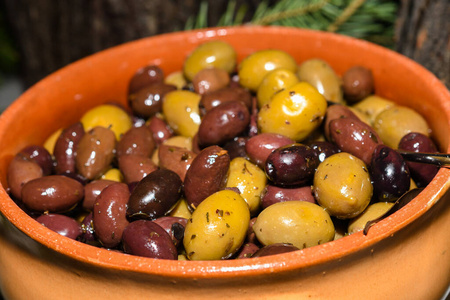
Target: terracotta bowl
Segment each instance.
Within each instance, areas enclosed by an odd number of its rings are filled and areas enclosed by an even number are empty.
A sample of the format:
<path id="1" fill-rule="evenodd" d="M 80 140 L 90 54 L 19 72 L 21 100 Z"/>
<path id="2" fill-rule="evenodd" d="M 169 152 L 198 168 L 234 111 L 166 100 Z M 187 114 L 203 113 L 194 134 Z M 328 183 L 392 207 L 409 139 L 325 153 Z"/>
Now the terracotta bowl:
<path id="1" fill-rule="evenodd" d="M 443 152 L 449 152 L 450 122 L 450 94 L 441 82 L 421 66 L 398 54 L 367 42 L 332 34 L 313 31 L 274 27 L 233 27 L 176 33 L 147 38 L 106 50 L 77 62 L 49 76 L 28 90 L 0 116 L 0 174 L 3 187 L 0 191 L 0 288 L 7 299 L 144 299 L 230 299 L 234 298 L 247 299 L 437 299 L 443 295 L 450 281 L 450 193 L 450 169 L 441 169 L 435 178 L 423 192 L 405 207 L 373 227 L 367 236 L 359 233 L 315 247 L 280 255 L 244 260 L 214 261 L 178 261 L 158 260 L 127 255 L 86 245 L 61 236 L 40 225 L 21 210 L 6 193 L 6 169 L 13 156 L 26 145 L 41 143 L 55 130 L 77 121 L 84 111 L 99 104 L 113 100 L 125 104 L 128 80 L 139 67 L 152 63 L 160 65 L 167 74 L 180 69 L 186 56 L 200 43 L 215 39 L 225 40 L 236 48 L 239 60 L 258 49 L 275 48 L 285 50 L 294 56 L 299 63 L 309 58 L 321 58 L 329 62 L 339 74 L 356 63 L 373 69 L 378 94 L 415 109 L 425 117 L 433 129 L 433 136 Z"/>

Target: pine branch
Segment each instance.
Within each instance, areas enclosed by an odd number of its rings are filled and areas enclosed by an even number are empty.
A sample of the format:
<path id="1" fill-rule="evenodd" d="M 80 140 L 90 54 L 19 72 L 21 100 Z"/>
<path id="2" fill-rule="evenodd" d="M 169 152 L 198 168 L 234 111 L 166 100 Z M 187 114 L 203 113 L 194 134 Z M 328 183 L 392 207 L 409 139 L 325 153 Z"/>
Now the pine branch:
<path id="1" fill-rule="evenodd" d="M 253 14 L 250 24 L 265 25 L 275 25 L 305 28 L 334 32 L 359 38 L 368 40 L 382 45 L 388 47 L 393 47 L 394 43 L 393 36 L 393 28 L 397 15 L 398 5 L 398 1 L 391 0 L 282 0 L 271 6 L 265 1 L 261 2 Z M 248 10 L 244 5 L 237 7 L 235 0 L 229 2 L 226 11 L 216 26 L 230 26 L 242 24 L 243 17 Z M 207 18 L 207 9 L 200 10 L 198 15 L 193 18 L 204 20 Z M 207 22 L 191 21 L 192 24 L 199 24 Z M 192 26 L 186 26 L 186 29 L 192 29 Z"/>

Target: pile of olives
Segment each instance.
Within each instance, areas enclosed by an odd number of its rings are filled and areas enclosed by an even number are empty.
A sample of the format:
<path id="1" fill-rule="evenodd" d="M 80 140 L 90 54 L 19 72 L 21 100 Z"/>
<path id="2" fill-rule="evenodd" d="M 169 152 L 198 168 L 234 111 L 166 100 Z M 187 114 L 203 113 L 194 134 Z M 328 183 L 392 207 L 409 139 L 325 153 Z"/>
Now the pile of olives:
<path id="1" fill-rule="evenodd" d="M 126 107 L 111 103 L 98 106 L 86 112 L 76 124 L 58 130 L 42 145 L 30 145 L 18 153 L 10 163 L 7 178 L 11 197 L 37 222 L 67 237 L 95 246 L 146 257 L 177 260 L 209 260 L 250 258 L 292 251 L 322 244 L 362 230 L 367 222 L 377 218 L 390 209 L 396 199 L 412 188 L 427 186 L 438 170 L 435 166 L 405 161 L 396 149 L 418 152 L 438 152 L 430 136 L 431 131 L 423 117 L 413 110 L 376 95 L 372 71 L 362 66 L 353 66 L 340 76 L 322 59 L 311 59 L 298 63 L 289 53 L 274 49 L 256 51 L 238 63 L 235 50 L 227 43 L 217 40 L 201 44 L 188 56 L 178 72 L 167 74 L 157 65 L 142 66 L 130 79 Z"/>

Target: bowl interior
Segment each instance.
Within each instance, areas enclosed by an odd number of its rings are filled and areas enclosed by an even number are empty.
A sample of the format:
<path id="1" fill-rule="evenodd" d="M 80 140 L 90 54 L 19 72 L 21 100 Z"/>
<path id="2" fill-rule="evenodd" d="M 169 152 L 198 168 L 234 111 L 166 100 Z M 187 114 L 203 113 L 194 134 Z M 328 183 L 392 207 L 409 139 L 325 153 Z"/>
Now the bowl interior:
<path id="1" fill-rule="evenodd" d="M 6 172 L 12 157 L 25 146 L 32 144 L 42 144 L 48 136 L 58 129 L 69 125 L 78 120 L 85 110 L 100 104 L 113 101 L 126 105 L 126 96 L 129 79 L 138 68 L 150 64 L 160 65 L 166 74 L 180 70 L 186 56 L 199 44 L 207 40 L 221 39 L 231 44 L 237 51 L 239 61 L 254 51 L 261 49 L 279 49 L 289 52 L 299 63 L 310 58 L 321 58 L 328 62 L 339 75 L 352 65 L 363 65 L 373 70 L 376 93 L 400 104 L 414 108 L 426 118 L 433 130 L 433 137 L 443 152 L 449 152 L 450 110 L 450 93 L 437 78 L 416 63 L 387 49 L 359 40 L 328 33 L 282 27 L 264 27 L 244 26 L 239 27 L 209 29 L 162 35 L 124 44 L 91 56 L 72 64 L 49 76 L 28 90 L 7 109 L 0 117 L 0 178 L 3 187 L 0 191 L 0 210 L 16 227 L 40 243 L 76 259 L 113 268 L 173 276 L 235 276 L 241 274 L 254 274 L 270 270 L 299 268 L 335 259 L 377 242 L 408 224 L 425 213 L 429 208 L 448 189 L 450 170 L 441 170 L 431 184 L 409 205 L 394 215 L 374 226 L 366 237 L 359 233 L 327 244 L 287 254 L 242 261 L 189 262 L 157 261 L 147 258 L 129 256 L 82 244 L 63 237 L 45 228 L 26 215 L 6 194 Z"/>

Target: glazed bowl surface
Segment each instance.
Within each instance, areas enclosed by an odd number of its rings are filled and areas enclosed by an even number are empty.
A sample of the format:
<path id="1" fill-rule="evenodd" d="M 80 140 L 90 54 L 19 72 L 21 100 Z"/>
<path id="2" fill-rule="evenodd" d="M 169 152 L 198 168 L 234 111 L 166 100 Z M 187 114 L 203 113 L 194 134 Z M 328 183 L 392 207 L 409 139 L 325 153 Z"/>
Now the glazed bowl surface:
<path id="1" fill-rule="evenodd" d="M 217 261 L 169 261 L 133 256 L 94 247 L 63 237 L 39 224 L 20 209 L 7 193 L 6 173 L 9 162 L 18 151 L 29 144 L 41 144 L 56 130 L 78 121 L 83 112 L 97 105 L 113 101 L 126 105 L 126 96 L 129 80 L 138 68 L 151 64 L 158 64 L 166 74 L 180 70 L 185 58 L 198 45 L 206 41 L 218 39 L 228 42 L 236 49 L 239 61 L 256 50 L 265 49 L 279 49 L 289 52 L 299 63 L 310 58 L 320 58 L 328 62 L 339 75 L 353 65 L 363 65 L 373 70 L 376 94 L 419 111 L 424 116 L 433 130 L 433 137 L 443 152 L 449 152 L 450 122 L 450 94 L 443 84 L 428 71 L 414 62 L 394 52 L 367 42 L 334 34 L 283 27 L 240 26 L 173 33 L 138 40 L 103 51 L 74 63 L 45 78 L 25 92 L 0 117 L 0 178 L 2 185 L 0 192 L 0 288 L 6 299 L 82 299 L 94 296 L 99 299 L 179 299 L 186 296 L 195 299 L 280 299 L 439 299 L 450 283 L 450 213 L 449 200 L 450 170 L 442 168 L 426 189 L 404 208 L 374 226 L 366 236 L 360 232 L 322 245 L 280 255 L 252 259 Z"/>

